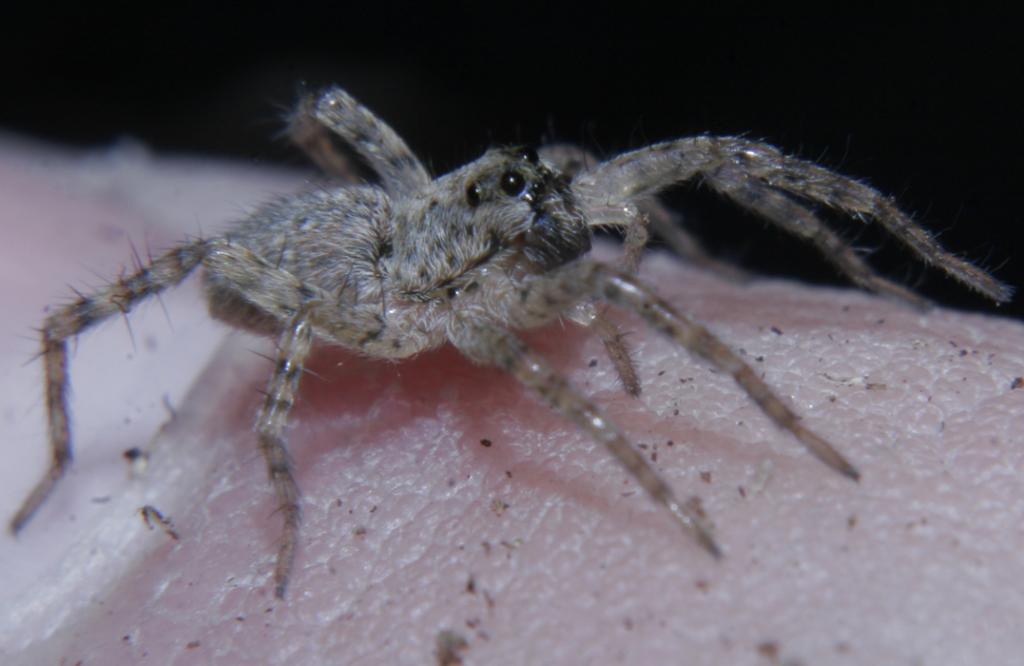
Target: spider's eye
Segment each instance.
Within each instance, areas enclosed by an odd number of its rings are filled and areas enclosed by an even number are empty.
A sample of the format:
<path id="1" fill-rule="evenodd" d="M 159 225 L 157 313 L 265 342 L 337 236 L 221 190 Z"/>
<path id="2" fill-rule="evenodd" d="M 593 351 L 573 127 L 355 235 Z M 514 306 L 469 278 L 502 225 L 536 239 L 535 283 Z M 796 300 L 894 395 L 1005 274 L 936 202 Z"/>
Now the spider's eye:
<path id="1" fill-rule="evenodd" d="M 539 158 L 537 152 L 532 148 L 523 148 L 519 154 L 521 158 L 533 164 L 537 164 L 539 162 Z"/>
<path id="2" fill-rule="evenodd" d="M 501 176 L 500 183 L 501 188 L 508 196 L 515 196 L 521 193 L 525 186 L 525 179 L 521 174 L 515 171 L 507 171 Z"/>
<path id="3" fill-rule="evenodd" d="M 474 208 L 479 205 L 481 192 L 479 185 L 474 182 L 466 186 L 466 199 L 469 206 Z"/>

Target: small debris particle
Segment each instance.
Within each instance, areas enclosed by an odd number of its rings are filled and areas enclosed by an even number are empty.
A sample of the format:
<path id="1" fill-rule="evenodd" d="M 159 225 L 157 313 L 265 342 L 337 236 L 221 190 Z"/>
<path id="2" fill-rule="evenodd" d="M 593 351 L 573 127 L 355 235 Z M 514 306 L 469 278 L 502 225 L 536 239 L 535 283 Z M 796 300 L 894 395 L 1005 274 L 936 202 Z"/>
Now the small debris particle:
<path id="1" fill-rule="evenodd" d="M 472 574 L 468 577 L 465 589 L 466 593 L 472 594 L 476 594 L 476 583 L 475 578 Z"/>
<path id="2" fill-rule="evenodd" d="M 123 636 L 121 640 L 124 642 L 131 642 L 131 636 L 128 634 L 127 634 Z"/>
<path id="3" fill-rule="evenodd" d="M 112 498 L 108 495 L 97 497 L 91 498 L 91 502 L 95 504 L 104 504 L 108 503 Z"/>
<path id="4" fill-rule="evenodd" d="M 487 541 L 482 541 L 481 544 L 483 550 L 486 556 L 490 554 L 492 549 L 492 545 Z"/>
<path id="5" fill-rule="evenodd" d="M 648 445 L 645 443 L 640 443 L 636 446 L 642 450 L 646 450 L 648 449 Z"/>
<path id="6" fill-rule="evenodd" d="M 471 629 L 475 629 L 479 626 L 481 622 L 480 618 L 468 618 L 465 622 L 466 626 Z"/>
<path id="7" fill-rule="evenodd" d="M 511 506 L 499 498 L 494 498 L 491 503 L 491 509 L 496 515 L 500 516 Z"/>
<path id="8" fill-rule="evenodd" d="M 142 458 L 148 458 L 148 454 L 138 447 L 133 447 L 124 451 L 122 455 L 129 462 L 134 462 Z"/>
<path id="9" fill-rule="evenodd" d="M 512 474 L 511 470 L 506 470 L 505 473 L 506 477 L 510 479 L 512 478 Z"/>
<path id="10" fill-rule="evenodd" d="M 658 377 L 662 376 L 667 372 L 664 370 L 660 370 L 657 374 Z"/>
<path id="11" fill-rule="evenodd" d="M 175 541 L 179 541 L 179 536 L 175 529 L 171 520 L 167 518 L 157 509 L 150 505 L 145 505 L 138 510 L 144 522 L 150 530 L 154 529 L 154 522 L 160 526 L 168 537 Z"/>
<path id="12" fill-rule="evenodd" d="M 772 641 L 766 641 L 761 643 L 757 647 L 758 654 L 769 659 L 777 659 L 779 654 L 778 644 Z"/>
<path id="13" fill-rule="evenodd" d="M 856 514 L 852 514 L 847 518 L 847 523 L 848 529 L 853 529 L 857 526 L 859 518 Z"/>
<path id="14" fill-rule="evenodd" d="M 354 537 L 358 538 L 362 538 L 366 536 L 368 529 L 364 526 L 359 526 L 354 529 L 352 533 Z"/>
<path id="15" fill-rule="evenodd" d="M 594 359 L 589 360 L 588 367 L 593 368 L 597 366 L 598 365 L 598 361 L 595 357 Z"/>
<path id="16" fill-rule="evenodd" d="M 712 480 L 712 471 L 702 471 L 699 475 L 701 480 L 705 483 L 710 484 Z"/>
<path id="17" fill-rule="evenodd" d="M 760 356 L 756 356 L 754 360 L 757 362 L 764 362 L 764 356 L 758 355 Z"/>
<path id="18" fill-rule="evenodd" d="M 674 442 L 673 440 L 668 440 L 666 443 L 667 448 L 668 447 L 670 447 L 674 446 Z"/>
<path id="19" fill-rule="evenodd" d="M 697 496 L 692 496 L 683 504 L 697 516 L 702 519 L 706 519 L 706 514 L 703 508 L 702 500 Z"/>
<path id="20" fill-rule="evenodd" d="M 493 443 L 490 439 L 484 438 L 479 440 L 480 445 L 486 448 L 487 448 L 491 447 Z"/>
<path id="21" fill-rule="evenodd" d="M 506 548 L 510 553 L 522 545 L 523 541 L 518 538 L 511 542 L 506 540 L 499 541 L 500 545 Z"/>
<path id="22" fill-rule="evenodd" d="M 710 587 L 710 583 L 704 579 L 698 579 L 695 583 L 695 587 L 700 591 L 705 593 L 709 591 Z"/>
<path id="23" fill-rule="evenodd" d="M 847 654 L 851 652 L 851 646 L 845 642 L 841 641 L 836 643 L 835 647 L 835 651 L 840 654 Z"/>
<path id="24" fill-rule="evenodd" d="M 626 617 L 623 621 L 623 625 L 627 631 L 631 631 L 634 627 L 633 619 Z"/>
<path id="25" fill-rule="evenodd" d="M 201 642 L 198 640 L 193 640 L 186 644 L 186 649 L 195 649 L 201 646 Z"/>
<path id="26" fill-rule="evenodd" d="M 777 335 L 781 335 L 784 333 L 779 328 L 775 326 L 771 326 L 770 329 L 771 332 Z"/>
<path id="27" fill-rule="evenodd" d="M 964 349 L 961 349 L 959 353 L 959 357 L 964 357 L 968 355 L 968 351 Z"/>
<path id="28" fill-rule="evenodd" d="M 452 630 L 442 630 L 437 634 L 436 641 L 436 649 L 435 654 L 438 666 L 459 666 L 463 664 L 461 653 L 465 651 L 468 647 L 468 643 L 464 637 L 458 633 Z"/>
<path id="29" fill-rule="evenodd" d="M 674 409 L 673 412 L 673 416 L 677 416 L 679 415 L 679 411 L 678 409 Z"/>
<path id="30" fill-rule="evenodd" d="M 739 486 L 738 487 L 738 491 L 741 497 L 746 498 L 746 489 L 741 485 Z"/>
<path id="31" fill-rule="evenodd" d="M 369 513 L 371 514 L 375 513 L 378 508 L 378 506 L 376 505 L 374 505 L 370 508 Z"/>
<path id="32" fill-rule="evenodd" d="M 490 593 L 486 589 L 482 593 L 483 596 L 488 609 L 488 610 L 492 610 L 496 607 L 496 602 Z"/>
<path id="33" fill-rule="evenodd" d="M 1017 376 L 1019 377 L 1014 378 L 1010 385 L 1011 390 L 1017 389 L 1024 388 L 1024 377 Z"/>

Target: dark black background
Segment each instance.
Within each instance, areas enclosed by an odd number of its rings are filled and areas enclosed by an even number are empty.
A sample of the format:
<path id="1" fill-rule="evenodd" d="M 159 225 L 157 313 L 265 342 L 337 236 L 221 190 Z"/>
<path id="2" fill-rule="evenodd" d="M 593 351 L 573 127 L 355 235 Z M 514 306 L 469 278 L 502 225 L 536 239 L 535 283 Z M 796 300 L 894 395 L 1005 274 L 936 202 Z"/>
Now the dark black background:
<path id="1" fill-rule="evenodd" d="M 957 17 L 932 10 L 902 19 L 863 4 L 857 16 L 829 18 L 723 11 L 713 15 L 682 8 L 660 13 L 625 1 L 608 11 L 582 2 L 571 8 L 510 3 L 415 8 L 382 2 L 311 7 L 282 3 L 273 10 L 192 9 L 148 3 L 142 13 L 100 12 L 87 6 L 41 8 L 0 28 L 4 66 L 0 128 L 58 142 L 97 148 L 129 135 L 159 151 L 224 155 L 259 163 L 303 164 L 302 156 L 278 137 L 282 115 L 301 89 L 337 81 L 392 124 L 437 174 L 473 158 L 490 144 L 572 140 L 605 156 L 657 140 L 695 133 L 743 133 L 864 179 L 888 193 L 943 238 L 944 244 L 981 263 L 1015 286 L 1024 284 L 1019 231 L 1024 215 L 1020 160 L 1024 137 L 1020 92 L 1024 60 L 1016 21 L 997 17 Z M 694 229 L 716 252 L 762 271 L 824 282 L 838 281 L 832 269 L 804 247 L 702 192 L 688 192 L 685 208 Z M 911 259 L 891 241 L 852 222 L 843 227 L 859 247 L 878 248 L 873 260 L 890 276 L 913 284 L 937 300 L 963 308 L 988 309 L 987 303 Z M 1018 316 L 1024 309 L 1016 303 L 999 311 Z"/>

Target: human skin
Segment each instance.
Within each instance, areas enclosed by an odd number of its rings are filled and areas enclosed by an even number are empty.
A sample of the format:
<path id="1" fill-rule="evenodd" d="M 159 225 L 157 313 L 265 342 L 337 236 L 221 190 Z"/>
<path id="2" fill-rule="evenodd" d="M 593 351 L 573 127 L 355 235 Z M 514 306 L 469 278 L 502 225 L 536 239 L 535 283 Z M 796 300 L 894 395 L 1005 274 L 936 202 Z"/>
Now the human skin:
<path id="1" fill-rule="evenodd" d="M 299 552 L 285 601 L 274 599 L 272 574 L 280 523 L 252 430 L 273 344 L 209 322 L 195 278 L 167 295 L 131 316 L 131 331 L 115 320 L 83 335 L 72 349 L 71 371 L 76 460 L 71 472 L 21 534 L 0 538 L 0 656 L 5 664 L 76 663 L 436 664 L 438 637 L 448 630 L 464 638 L 466 664 L 682 663 L 697 664 L 1003 663 L 1022 652 L 1024 516 L 1023 388 L 1011 388 L 1024 373 L 1024 327 L 1008 320 L 936 309 L 927 314 L 848 289 L 816 288 L 773 279 L 735 285 L 652 254 L 641 273 L 665 298 L 721 335 L 816 430 L 858 466 L 863 480 L 856 484 L 827 469 L 769 421 L 733 381 L 621 314 L 644 387 L 639 400 L 624 395 L 597 338 L 569 322 L 524 336 L 644 449 L 681 498 L 699 495 L 726 556 L 717 562 L 685 536 L 603 449 L 496 369 L 477 368 L 446 347 L 394 365 L 320 348 L 309 365 L 287 436 L 304 507 Z M 49 305 L 131 267 L 133 249 L 158 251 L 191 233 L 211 235 L 265 199 L 303 186 L 303 176 L 201 160 L 155 158 L 133 147 L 85 155 L 8 141 L 0 146 L 0 190 L 5 318 L 0 326 L 4 453 L 0 508 L 9 517 L 47 465 L 41 377 L 34 334 Z M 173 520 L 179 541 L 145 527 L 137 510 L 148 503 Z M 150 453 L 148 468 L 131 472 L 121 453 L 135 445 Z"/>

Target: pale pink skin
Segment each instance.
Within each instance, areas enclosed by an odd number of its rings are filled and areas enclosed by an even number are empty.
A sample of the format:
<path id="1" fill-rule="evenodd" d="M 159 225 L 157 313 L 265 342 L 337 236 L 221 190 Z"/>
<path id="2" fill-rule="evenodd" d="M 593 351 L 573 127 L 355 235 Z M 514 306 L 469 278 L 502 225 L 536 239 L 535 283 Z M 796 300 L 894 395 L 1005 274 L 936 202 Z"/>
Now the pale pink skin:
<path id="1" fill-rule="evenodd" d="M 270 365 L 271 344 L 208 321 L 196 279 L 163 298 L 171 323 L 154 301 L 131 317 L 135 349 L 123 322 L 114 321 L 82 336 L 71 357 L 76 462 L 69 476 L 18 538 L 0 537 L 0 661 L 6 664 L 242 664 L 434 664 L 438 633 L 449 629 L 465 637 L 470 664 L 760 664 L 1005 663 L 1024 652 L 1024 484 L 1024 391 L 1010 386 L 1024 371 L 1024 327 L 1012 321 L 940 310 L 925 314 L 854 291 L 762 280 L 740 287 L 651 255 L 642 274 L 670 301 L 707 324 L 751 362 L 811 427 L 834 443 L 864 474 L 858 485 L 827 469 L 771 424 L 733 382 L 623 315 L 645 390 L 638 401 L 623 394 L 597 339 L 570 323 L 526 336 L 649 453 L 657 449 L 657 468 L 683 498 L 699 494 L 727 557 L 716 563 L 677 529 L 605 451 L 498 371 L 474 367 L 448 347 L 400 364 L 371 361 L 329 348 L 315 354 L 288 435 L 304 510 L 299 554 L 285 602 L 273 598 L 272 568 L 280 524 L 251 428 Z M 131 265 L 129 237 L 144 255 L 200 231 L 208 235 L 275 193 L 302 187 L 302 176 L 209 161 L 156 158 L 129 147 L 102 154 L 76 154 L 6 141 L 0 144 L 0 219 L 3 225 L 0 378 L 3 394 L 0 511 L 7 519 L 42 472 L 47 461 L 40 364 L 31 361 L 44 308 Z M 136 510 L 151 503 L 174 520 L 180 542 L 145 527 Z M 135 445 L 152 451 L 148 470 L 132 476 L 120 453 Z M 164 395 L 178 414 L 169 424 Z"/>

